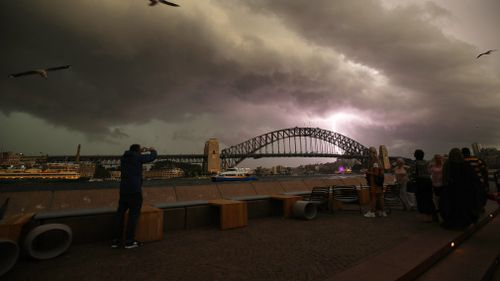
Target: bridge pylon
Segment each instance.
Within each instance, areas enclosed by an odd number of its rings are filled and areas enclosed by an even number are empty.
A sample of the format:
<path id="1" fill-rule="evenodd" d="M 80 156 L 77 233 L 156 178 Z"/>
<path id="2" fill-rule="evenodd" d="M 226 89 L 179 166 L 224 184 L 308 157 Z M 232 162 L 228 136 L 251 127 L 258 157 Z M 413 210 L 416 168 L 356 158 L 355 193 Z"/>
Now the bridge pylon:
<path id="1" fill-rule="evenodd" d="M 206 161 L 203 165 L 203 169 L 207 174 L 211 174 L 218 173 L 221 171 L 221 161 L 220 156 L 219 143 L 218 139 L 214 138 L 210 138 L 205 144 L 204 153 Z"/>

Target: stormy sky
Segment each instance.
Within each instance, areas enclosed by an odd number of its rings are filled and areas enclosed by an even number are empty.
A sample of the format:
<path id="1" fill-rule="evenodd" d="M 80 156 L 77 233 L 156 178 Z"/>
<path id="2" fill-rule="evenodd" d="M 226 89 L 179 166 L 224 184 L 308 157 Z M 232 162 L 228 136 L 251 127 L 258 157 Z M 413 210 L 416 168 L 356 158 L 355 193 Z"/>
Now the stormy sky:
<path id="1" fill-rule="evenodd" d="M 480 52 L 500 48 L 500 39 L 498 35 L 500 2 L 495 0 L 444 0 L 424 1 L 368 0 L 177 0 L 180 9 L 164 5 L 149 6 L 146 0 L 69 1 L 55 0 L 7 0 L 0 2 L 0 121 L 1 127 L 0 150 L 36 154 L 74 154 L 77 144 L 82 144 L 82 154 L 119 154 L 134 142 L 154 146 L 163 154 L 201 153 L 205 141 L 212 137 L 219 138 L 222 147 L 237 144 L 255 136 L 280 129 L 298 126 L 316 127 L 341 133 L 367 146 L 387 145 L 390 155 L 411 156 L 415 148 L 422 148 L 429 155 L 448 152 L 452 146 L 463 147 L 477 141 L 487 147 L 500 147 L 500 51 L 475 59 Z M 7 77 L 11 73 L 71 63 L 72 69 L 49 73 L 48 80 L 35 75 L 16 78 Z"/>

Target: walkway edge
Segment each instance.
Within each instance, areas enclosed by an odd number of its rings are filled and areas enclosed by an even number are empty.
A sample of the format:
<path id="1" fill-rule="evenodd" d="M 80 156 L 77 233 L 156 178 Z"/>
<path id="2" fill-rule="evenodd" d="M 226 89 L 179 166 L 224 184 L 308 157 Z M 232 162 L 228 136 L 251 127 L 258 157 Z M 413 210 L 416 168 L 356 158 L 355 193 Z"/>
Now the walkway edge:
<path id="1" fill-rule="evenodd" d="M 463 231 L 449 231 L 438 228 L 427 231 L 411 237 L 407 240 L 373 257 L 366 260 L 359 264 L 326 279 L 328 281 L 356 280 L 385 281 L 396 280 L 400 281 L 413 280 L 430 268 L 430 267 L 453 251 L 459 245 L 477 231 L 490 222 L 493 217 L 497 216 L 500 212 L 498 205 L 492 206 L 487 206 L 486 214 L 475 224 Z M 453 248 L 451 245 L 452 241 L 454 244 Z"/>

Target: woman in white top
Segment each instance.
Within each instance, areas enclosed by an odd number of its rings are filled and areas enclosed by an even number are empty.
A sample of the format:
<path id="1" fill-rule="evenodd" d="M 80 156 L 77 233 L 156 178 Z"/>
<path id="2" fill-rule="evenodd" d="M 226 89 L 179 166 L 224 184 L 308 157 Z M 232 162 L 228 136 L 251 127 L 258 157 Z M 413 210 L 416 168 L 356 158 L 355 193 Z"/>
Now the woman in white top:
<path id="1" fill-rule="evenodd" d="M 415 199 L 415 194 L 407 191 L 407 184 L 409 180 L 408 172 L 407 171 L 404 160 L 401 158 L 397 158 L 397 165 L 394 169 L 394 172 L 397 184 L 399 185 L 400 191 L 400 197 L 404 207 L 407 210 L 415 210 L 416 206 Z"/>

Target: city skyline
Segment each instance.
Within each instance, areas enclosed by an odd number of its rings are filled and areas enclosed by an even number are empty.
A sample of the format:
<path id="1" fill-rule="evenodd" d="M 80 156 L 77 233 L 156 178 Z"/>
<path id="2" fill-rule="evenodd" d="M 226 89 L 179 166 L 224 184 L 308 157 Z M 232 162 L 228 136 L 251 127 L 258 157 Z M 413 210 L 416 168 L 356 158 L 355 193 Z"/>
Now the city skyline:
<path id="1" fill-rule="evenodd" d="M 469 1 L 463 0 L 407 1 L 403 4 L 396 0 L 344 1 L 271 1 L 194 1 L 182 0 L 181 7 L 171 8 L 164 5 L 148 6 L 148 1 L 107 1 L 103 3 L 90 0 L 71 2 L 56 0 L 48 2 L 20 0 L 0 3 L 2 41 L 0 91 L 1 150 L 35 154 L 75 154 L 77 144 L 82 144 L 82 154 L 121 154 L 132 142 L 155 147 L 163 154 L 203 153 L 204 142 L 213 137 L 219 139 L 222 149 L 268 132 L 291 127 L 316 127 L 340 133 L 368 146 L 386 145 L 391 155 L 410 157 L 416 147 L 424 149 L 429 159 L 433 153 L 447 153 L 451 147 L 462 147 L 477 142 L 486 147 L 499 147 L 500 133 L 495 129 L 500 120 L 500 51 L 476 58 L 482 52 L 500 47 L 500 40 L 495 29 L 500 23 L 497 13 L 500 3 L 493 0 Z M 36 75 L 9 79 L 8 74 L 68 64 L 72 69 L 50 73 L 46 79 Z"/>

